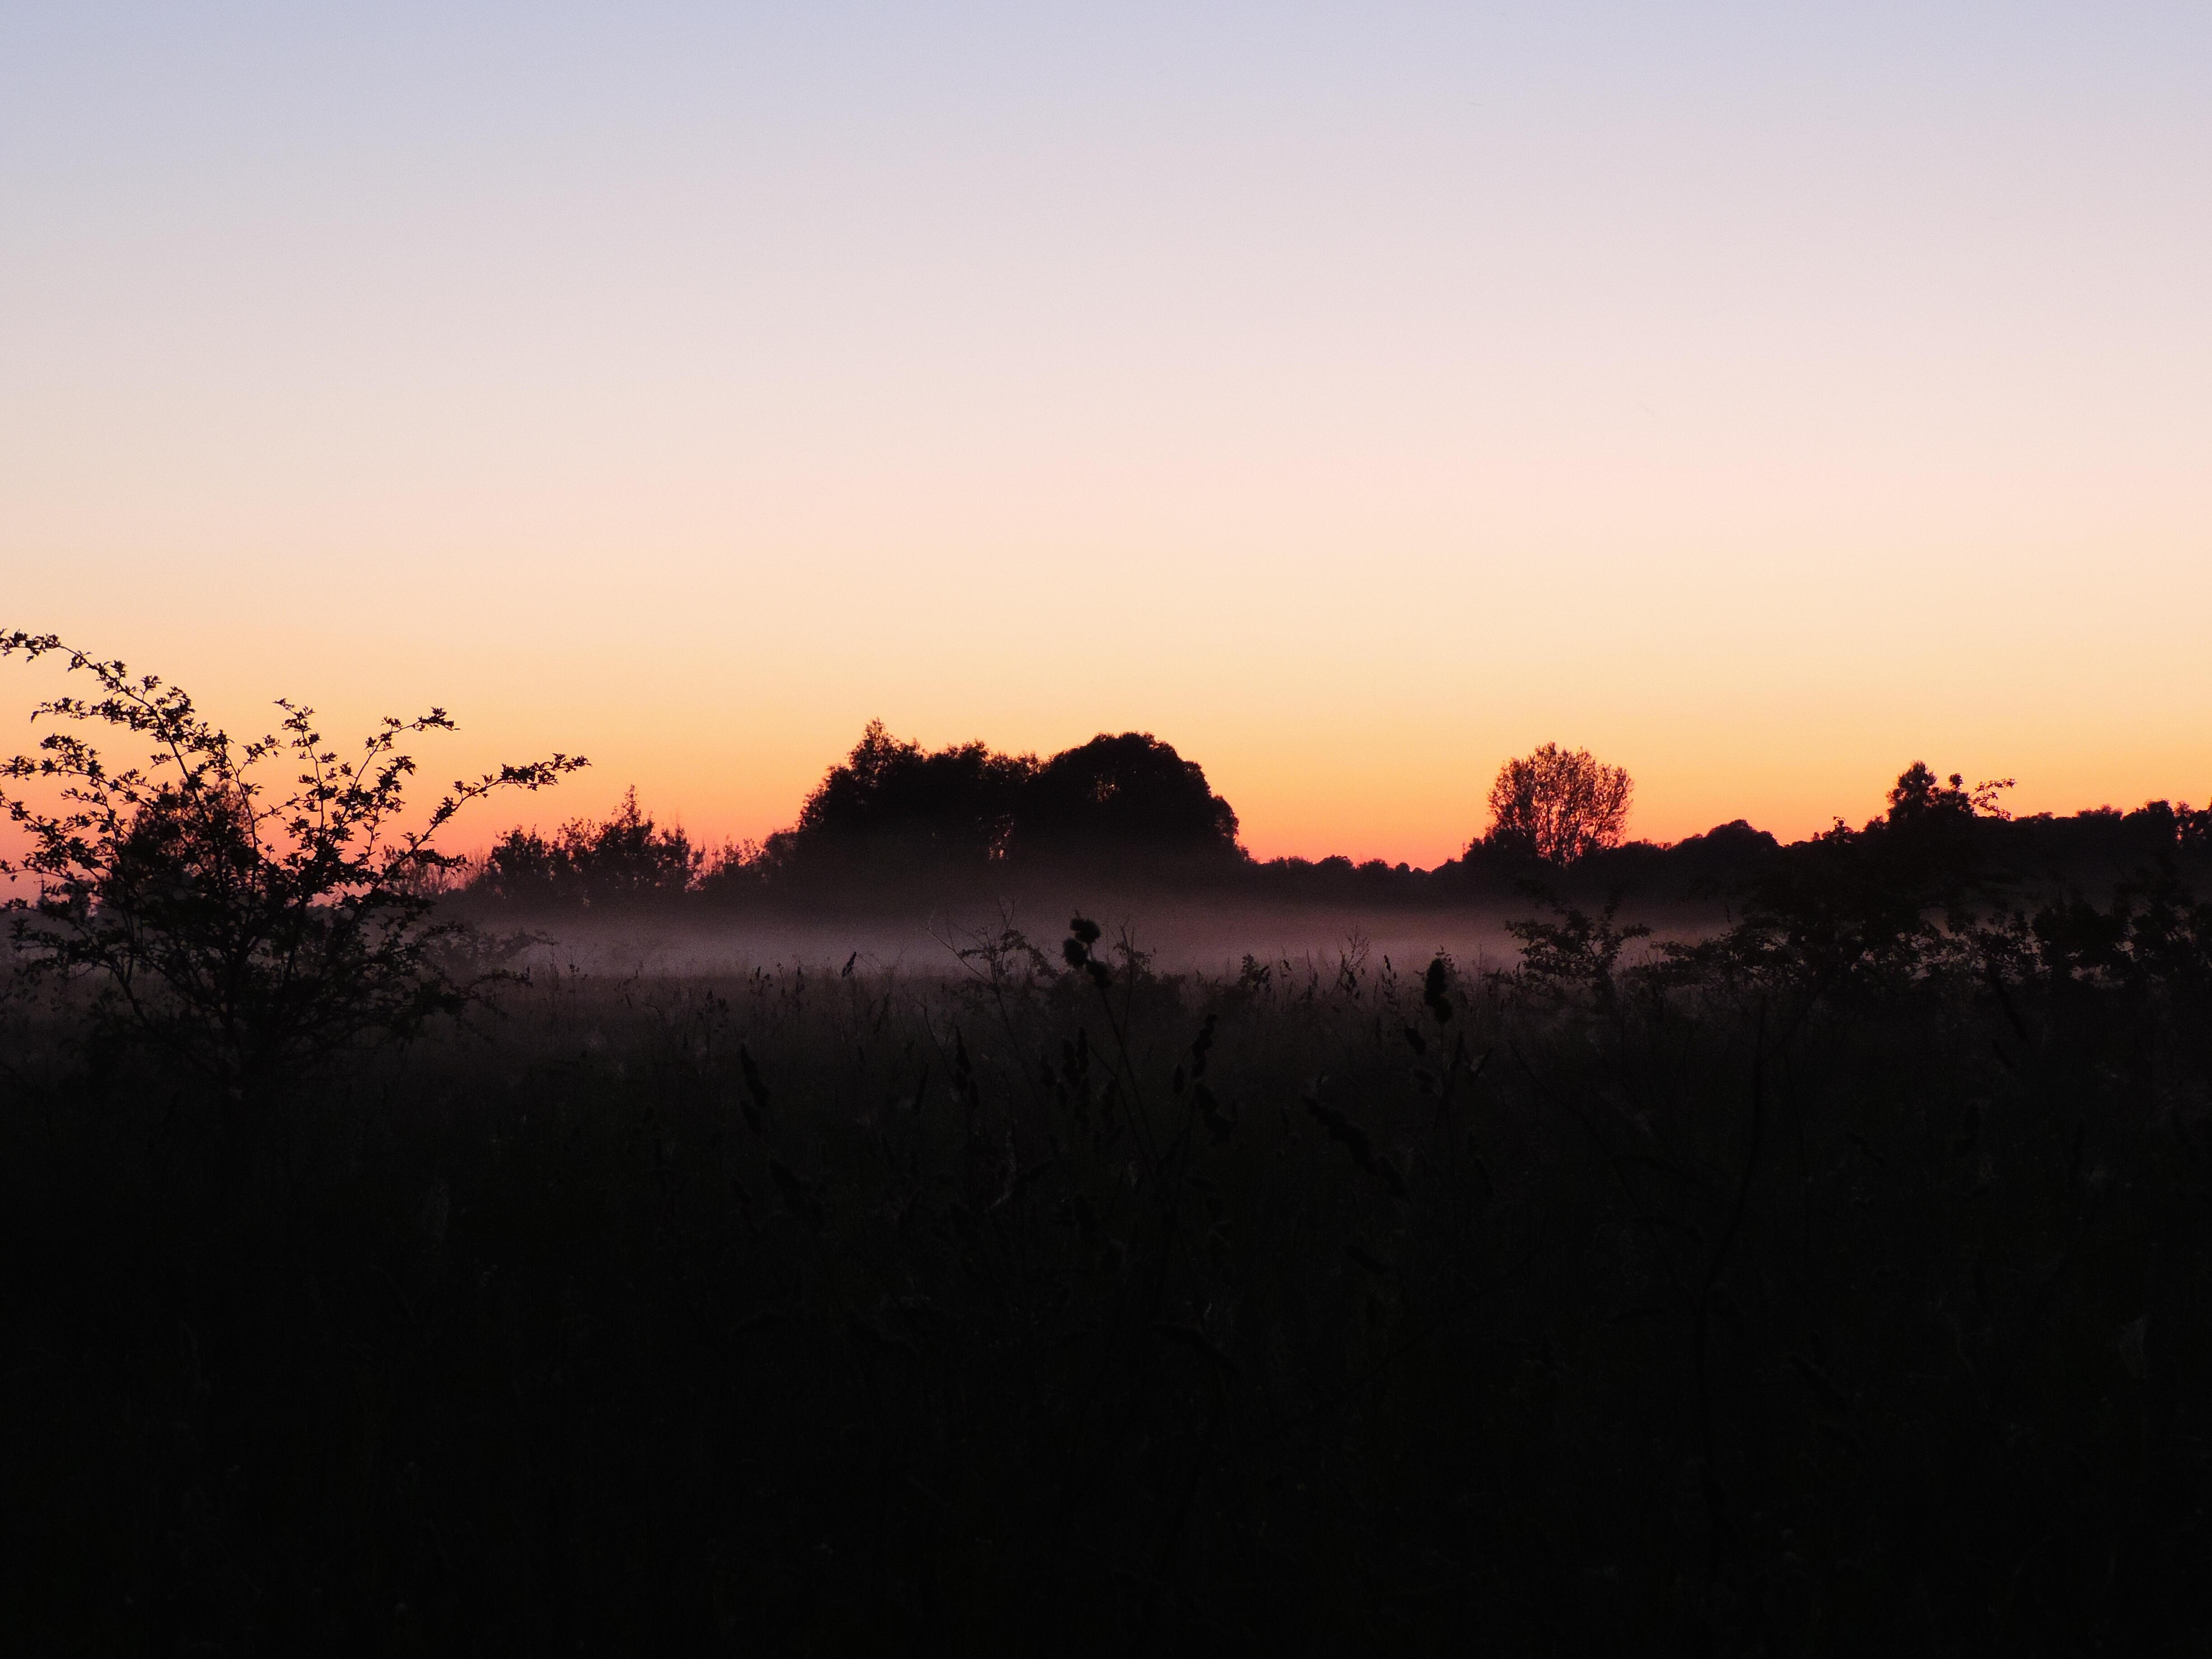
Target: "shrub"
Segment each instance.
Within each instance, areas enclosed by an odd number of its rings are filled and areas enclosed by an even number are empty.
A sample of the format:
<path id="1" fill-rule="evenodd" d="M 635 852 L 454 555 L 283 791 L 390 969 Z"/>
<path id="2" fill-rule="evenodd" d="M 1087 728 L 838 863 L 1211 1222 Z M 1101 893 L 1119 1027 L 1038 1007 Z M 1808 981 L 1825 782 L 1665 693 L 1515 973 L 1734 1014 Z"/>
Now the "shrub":
<path id="1" fill-rule="evenodd" d="M 59 696 L 38 704 L 33 716 L 128 733 L 150 745 L 145 763 L 113 770 L 96 744 L 70 728 L 47 732 L 37 753 L 0 763 L 0 777 L 33 793 L 0 792 L 0 803 L 28 845 L 0 862 L 0 876 L 29 881 L 36 890 L 8 900 L 20 963 L 33 975 L 93 981 L 100 1029 L 145 1038 L 234 1096 L 276 1086 L 361 1037 L 406 1037 L 432 1014 L 458 1009 L 470 991 L 441 951 L 459 930 L 432 921 L 434 878 L 459 860 L 435 849 L 433 838 L 469 803 L 503 788 L 540 789 L 586 762 L 562 755 L 456 781 L 417 830 L 404 828 L 404 791 L 416 763 L 399 745 L 409 737 L 454 727 L 441 708 L 408 722 L 387 717 L 349 761 L 325 744 L 309 708 L 281 700 L 282 731 L 240 744 L 204 717 L 183 690 L 39 635 L 0 635 L 0 655 L 34 660 L 52 653 L 98 685 L 97 697 Z M 296 769 L 276 793 L 262 780 L 268 767 Z"/>

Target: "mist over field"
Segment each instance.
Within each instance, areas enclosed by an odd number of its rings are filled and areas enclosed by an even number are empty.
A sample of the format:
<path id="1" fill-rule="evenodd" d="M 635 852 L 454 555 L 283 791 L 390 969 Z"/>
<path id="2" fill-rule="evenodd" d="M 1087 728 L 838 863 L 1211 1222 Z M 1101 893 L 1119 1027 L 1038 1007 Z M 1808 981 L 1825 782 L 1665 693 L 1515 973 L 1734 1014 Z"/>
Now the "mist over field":
<path id="1" fill-rule="evenodd" d="M 441 872 L 444 902 L 471 924 L 531 934 L 516 963 L 597 972 L 709 975 L 780 967 L 938 975 L 968 972 L 961 953 L 1017 935 L 1048 954 L 1070 915 L 1089 916 L 1159 972 L 1233 978 L 1249 961 L 1311 969 L 1371 958 L 1406 973 L 1441 954 L 1470 972 L 1510 971 L 1520 963 L 1530 919 L 1620 914 L 1640 931 L 1624 960 L 1711 939 L 1733 925 L 1746 894 L 1856 834 L 1846 829 L 1788 847 L 1741 819 L 1668 846 L 1625 837 L 1633 784 L 1624 769 L 1552 744 L 1502 768 L 1490 795 L 1490 823 L 1455 859 L 1430 870 L 1338 858 L 1253 860 L 1238 841 L 1238 814 L 1209 784 L 1204 767 L 1151 733 L 1106 734 L 1049 759 L 1000 754 L 978 742 L 929 750 L 873 723 L 766 842 L 711 849 L 657 822 L 633 790 L 611 817 L 511 830 L 485 853 Z M 2069 890 L 2109 895 L 2146 860 L 2205 857 L 2205 815 L 2183 804 L 2014 820 L 2001 805 L 2010 780 L 1968 787 L 1916 763 L 1899 777 L 1891 811 L 1933 809 L 1956 820 L 1960 854 L 2024 905 Z"/>
<path id="2" fill-rule="evenodd" d="M 834 919 L 762 916 L 745 919 L 577 915 L 532 921 L 528 930 L 544 938 L 517 955 L 518 964 L 607 975 L 716 976 L 761 969 L 841 973 L 850 962 L 860 971 L 927 978 L 964 974 L 958 952 L 1012 926 L 1047 951 L 1055 951 L 1070 915 L 1091 915 L 1116 941 L 1127 936 L 1160 972 L 1234 978 L 1245 957 L 1334 973 L 1341 958 L 1393 962 L 1401 972 L 1416 972 L 1441 951 L 1475 971 L 1509 965 L 1519 952 L 1504 924 L 1519 911 L 1503 903 L 1419 914 L 1343 907 L 1252 906 L 1167 895 L 1071 894 L 1006 906 L 980 905 Z"/>

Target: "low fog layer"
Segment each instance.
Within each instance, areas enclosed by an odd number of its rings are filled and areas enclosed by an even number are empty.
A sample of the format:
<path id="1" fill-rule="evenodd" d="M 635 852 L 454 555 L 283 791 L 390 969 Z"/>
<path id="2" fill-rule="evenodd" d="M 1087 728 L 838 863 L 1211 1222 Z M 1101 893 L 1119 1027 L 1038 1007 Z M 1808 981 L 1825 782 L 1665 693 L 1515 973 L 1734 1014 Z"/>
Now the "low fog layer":
<path id="1" fill-rule="evenodd" d="M 1248 955 L 1265 964 L 1315 965 L 1332 971 L 1347 956 L 1417 973 L 1440 951 L 1469 970 L 1511 965 L 1520 951 L 1504 924 L 1537 912 L 1534 902 L 1428 910 L 1239 903 L 1152 895 L 998 906 L 977 904 L 813 919 L 799 915 L 574 914 L 532 919 L 527 930 L 537 938 L 517 958 L 525 966 L 594 975 L 717 975 L 759 969 L 797 968 L 934 975 L 965 972 L 959 953 L 1013 927 L 1055 963 L 1071 917 L 1080 913 L 1099 922 L 1109 946 L 1127 939 L 1161 972 L 1233 976 Z M 1722 922 L 1715 906 L 1650 920 L 1666 937 L 1699 937 Z"/>

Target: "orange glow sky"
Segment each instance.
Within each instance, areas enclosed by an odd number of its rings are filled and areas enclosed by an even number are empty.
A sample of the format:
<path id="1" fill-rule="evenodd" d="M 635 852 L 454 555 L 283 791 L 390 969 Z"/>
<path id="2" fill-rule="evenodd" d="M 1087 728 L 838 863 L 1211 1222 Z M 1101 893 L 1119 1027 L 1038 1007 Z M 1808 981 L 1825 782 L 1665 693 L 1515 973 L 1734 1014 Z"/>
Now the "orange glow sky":
<path id="1" fill-rule="evenodd" d="M 241 727 L 275 694 L 316 702 L 337 729 L 441 702 L 465 730 L 428 751 L 430 775 L 564 748 L 595 760 L 537 816 L 605 811 L 631 782 L 648 809 L 710 838 L 767 833 L 875 715 L 903 736 L 1048 751 L 1105 730 L 1150 729 L 1205 765 L 1257 853 L 1441 860 L 1475 831 L 1498 762 L 1547 738 L 1592 749 L 1638 779 L 1634 833 L 1668 840 L 1741 815 L 1787 836 L 1869 814 L 1906 762 L 2020 780 L 2016 811 L 2212 795 L 2212 13 L 2197 5 L 1854 4 L 1790 9 L 1605 5 L 841 8 L 383 7 L 313 20 L 279 7 L 16 9 L 0 32 L 0 625 L 47 629 L 181 681 Z M 53 685 L 0 667 L 0 720 Z"/>

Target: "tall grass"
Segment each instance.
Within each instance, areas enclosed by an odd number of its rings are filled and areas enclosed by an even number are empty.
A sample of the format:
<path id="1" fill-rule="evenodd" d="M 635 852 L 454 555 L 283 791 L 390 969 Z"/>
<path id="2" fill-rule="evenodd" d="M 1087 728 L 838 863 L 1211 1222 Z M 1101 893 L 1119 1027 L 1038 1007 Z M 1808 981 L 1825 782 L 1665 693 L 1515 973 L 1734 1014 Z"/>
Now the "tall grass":
<path id="1" fill-rule="evenodd" d="M 788 969 L 718 980 L 537 978 L 477 1023 L 380 1054 L 295 1099 L 246 1176 L 215 1175 L 221 1103 L 130 1052 L 84 1052 L 50 1015 L 15 1027 L 5 1090 L 4 1522 L 0 1621 L 30 1651 L 835 1651 L 964 1645 L 1061 1652 L 1205 1644 L 1413 1650 L 2200 1650 L 2212 1627 L 2205 1589 L 2212 1169 L 2203 1025 L 2169 985 L 1933 972 L 1847 996 L 1774 977 L 1607 966 L 1601 984 L 1362 957 L 1181 978 L 1078 936 L 1062 968 L 1012 933 L 980 940 L 950 979 Z"/>

